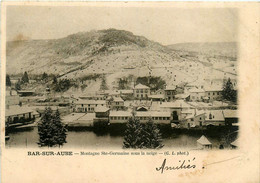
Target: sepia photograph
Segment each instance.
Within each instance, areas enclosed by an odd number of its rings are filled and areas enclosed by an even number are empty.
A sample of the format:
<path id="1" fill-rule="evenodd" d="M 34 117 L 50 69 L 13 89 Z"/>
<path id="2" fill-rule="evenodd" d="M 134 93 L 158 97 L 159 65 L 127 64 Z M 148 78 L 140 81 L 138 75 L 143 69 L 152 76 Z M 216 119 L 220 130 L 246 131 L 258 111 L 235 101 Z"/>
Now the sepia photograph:
<path id="1" fill-rule="evenodd" d="M 151 8 L 88 7 L 72 6 L 6 6 L 6 81 L 5 114 L 5 148 L 12 148 L 71 147 L 100 149 L 108 147 L 119 149 L 141 149 L 186 148 L 191 150 L 216 149 L 238 149 L 237 139 L 239 132 L 238 101 L 238 74 L 237 70 L 238 60 L 238 11 L 234 8 L 198 8 L 194 9 L 174 8 Z"/>

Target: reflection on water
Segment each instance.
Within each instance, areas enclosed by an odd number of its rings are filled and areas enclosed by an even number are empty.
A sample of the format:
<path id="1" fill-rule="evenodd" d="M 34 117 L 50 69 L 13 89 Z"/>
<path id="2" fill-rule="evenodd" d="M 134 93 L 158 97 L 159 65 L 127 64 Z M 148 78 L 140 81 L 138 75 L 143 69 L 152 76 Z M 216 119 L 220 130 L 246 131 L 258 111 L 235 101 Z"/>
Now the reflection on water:
<path id="1" fill-rule="evenodd" d="M 89 148 L 93 149 L 110 148 L 122 148 L 123 141 L 124 129 L 120 128 L 112 128 L 105 130 L 93 130 L 81 128 L 70 129 L 67 133 L 67 142 L 64 146 L 64 148 Z M 212 142 L 213 147 L 219 147 L 221 139 L 221 135 L 214 135 L 206 134 L 210 132 L 195 131 L 195 132 L 190 131 L 186 132 L 180 131 L 174 131 L 170 129 L 161 129 L 163 136 L 163 143 L 165 148 L 182 148 L 197 149 L 197 141 L 202 134 L 207 135 L 208 139 Z M 37 148 L 38 146 L 37 142 L 39 138 L 38 133 L 37 127 L 28 127 L 30 128 L 15 129 L 8 133 L 10 139 L 6 141 L 6 147 L 9 148 Z"/>

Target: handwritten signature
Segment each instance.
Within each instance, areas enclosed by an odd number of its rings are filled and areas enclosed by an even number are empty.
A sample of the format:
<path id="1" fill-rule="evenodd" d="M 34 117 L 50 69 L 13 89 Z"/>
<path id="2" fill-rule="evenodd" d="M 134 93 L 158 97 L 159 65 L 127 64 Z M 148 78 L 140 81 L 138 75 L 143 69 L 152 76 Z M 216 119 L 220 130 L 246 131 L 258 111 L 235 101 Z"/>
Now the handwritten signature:
<path id="1" fill-rule="evenodd" d="M 189 161 L 183 160 L 179 160 L 179 165 L 166 165 L 166 159 L 164 159 L 161 166 L 156 168 L 156 171 L 161 171 L 162 174 L 164 171 L 173 170 L 188 169 L 195 169 L 196 167 L 197 166 L 193 163 L 190 162 L 195 160 L 195 156 L 193 159 L 194 160 L 187 160 Z"/>

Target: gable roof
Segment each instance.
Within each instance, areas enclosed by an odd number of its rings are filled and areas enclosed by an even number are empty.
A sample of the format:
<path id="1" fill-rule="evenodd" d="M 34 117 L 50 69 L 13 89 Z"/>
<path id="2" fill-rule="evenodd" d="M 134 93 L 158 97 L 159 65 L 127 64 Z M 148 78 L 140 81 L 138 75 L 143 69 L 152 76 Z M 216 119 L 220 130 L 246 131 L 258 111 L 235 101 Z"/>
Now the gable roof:
<path id="1" fill-rule="evenodd" d="M 196 141 L 199 143 L 203 145 L 211 145 L 212 143 L 203 135 Z"/>
<path id="2" fill-rule="evenodd" d="M 149 87 L 140 83 L 133 88 L 135 89 L 149 89 Z"/>

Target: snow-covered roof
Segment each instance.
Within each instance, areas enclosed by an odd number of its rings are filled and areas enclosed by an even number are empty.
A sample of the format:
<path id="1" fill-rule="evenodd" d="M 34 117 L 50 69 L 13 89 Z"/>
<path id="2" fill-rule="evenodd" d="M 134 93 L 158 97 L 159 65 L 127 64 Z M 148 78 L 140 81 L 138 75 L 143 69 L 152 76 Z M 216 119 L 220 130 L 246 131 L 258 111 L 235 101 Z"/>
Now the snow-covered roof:
<path id="1" fill-rule="evenodd" d="M 184 99 L 190 96 L 190 94 L 176 94 L 175 97 L 177 98 Z"/>
<path id="2" fill-rule="evenodd" d="M 156 111 L 150 112 L 152 111 L 143 111 L 141 112 L 136 112 L 136 116 L 139 117 L 170 117 L 171 115 L 171 113 L 169 112 Z"/>
<path id="3" fill-rule="evenodd" d="M 99 106 L 101 105 L 97 106 L 95 109 L 95 112 L 106 112 L 110 109 L 105 106 Z"/>
<path id="4" fill-rule="evenodd" d="M 188 91 L 191 93 L 202 93 L 206 92 L 202 89 L 193 88 Z"/>
<path id="5" fill-rule="evenodd" d="M 212 86 L 206 86 L 205 89 L 206 92 L 213 92 L 222 91 L 223 90 L 222 86 L 218 85 L 214 85 Z"/>
<path id="6" fill-rule="evenodd" d="M 156 94 L 158 95 L 148 95 L 148 98 L 157 99 L 165 98 L 164 97 L 164 95 L 160 94 Z"/>
<path id="7" fill-rule="evenodd" d="M 196 141 L 199 143 L 203 145 L 211 145 L 212 143 L 203 135 Z"/>
<path id="8" fill-rule="evenodd" d="M 173 102 L 163 102 L 161 105 L 162 108 L 191 108 L 192 106 L 182 100 L 177 100 Z"/>
<path id="9" fill-rule="evenodd" d="M 72 122 L 78 119 L 86 114 L 87 113 L 71 113 L 71 114 L 64 116 L 62 119 L 63 122 L 66 123 Z"/>
<path id="10" fill-rule="evenodd" d="M 127 111 L 110 111 L 110 116 L 132 116 L 131 112 Z"/>
<path id="11" fill-rule="evenodd" d="M 27 106 L 20 106 L 22 107 L 18 106 L 9 106 L 9 108 L 5 110 L 5 116 L 10 116 L 22 114 L 31 113 L 34 111 L 33 109 Z"/>
<path id="12" fill-rule="evenodd" d="M 206 113 L 202 110 L 198 110 L 196 109 L 194 110 L 193 110 L 192 114 L 189 114 L 188 117 L 187 115 L 185 119 L 188 119 L 193 118 L 197 116 L 199 116 L 204 114 Z M 195 112 L 195 110 L 196 110 L 196 111 Z"/>
<path id="13" fill-rule="evenodd" d="M 226 118 L 238 118 L 238 115 L 237 110 L 223 110 L 224 116 Z"/>
<path id="14" fill-rule="evenodd" d="M 140 83 L 133 88 L 135 89 L 149 89 L 149 87 Z"/>
<path id="15" fill-rule="evenodd" d="M 170 85 L 171 86 L 166 86 L 165 90 L 175 90 L 176 88 L 175 84 L 174 86 Z"/>
<path id="16" fill-rule="evenodd" d="M 76 101 L 75 104 L 106 104 L 106 101 L 104 100 L 78 100 L 80 101 Z"/>
<path id="17" fill-rule="evenodd" d="M 206 116 L 205 120 L 208 121 L 225 121 L 224 117 L 223 112 L 222 110 L 209 110 L 211 111 L 206 111 Z M 211 118 L 210 120 L 210 116 L 211 114 Z"/>
<path id="18" fill-rule="evenodd" d="M 115 97 L 112 99 L 116 102 L 124 102 L 124 100 L 120 97 Z"/>

